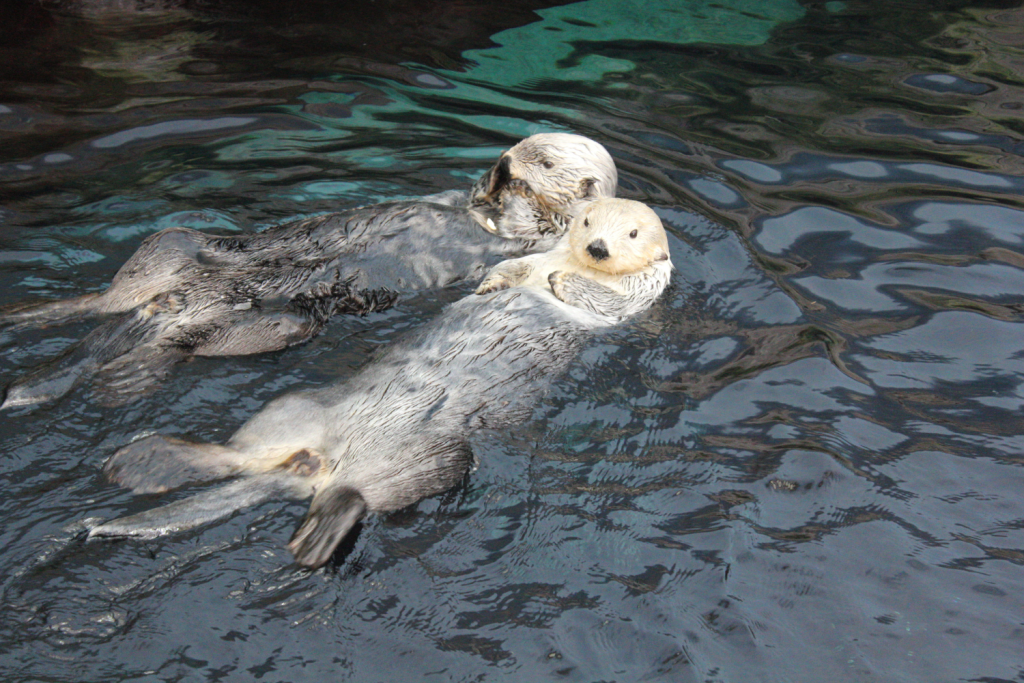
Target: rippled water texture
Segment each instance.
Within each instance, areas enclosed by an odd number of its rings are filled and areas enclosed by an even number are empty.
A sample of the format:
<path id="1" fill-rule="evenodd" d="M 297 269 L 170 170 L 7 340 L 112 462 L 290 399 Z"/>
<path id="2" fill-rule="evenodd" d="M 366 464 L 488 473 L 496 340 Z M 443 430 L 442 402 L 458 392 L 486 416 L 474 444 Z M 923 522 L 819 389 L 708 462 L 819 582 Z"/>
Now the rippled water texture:
<path id="1" fill-rule="evenodd" d="M 0 304 L 100 291 L 145 236 L 173 224 L 235 233 L 359 203 L 465 187 L 506 147 L 532 132 L 566 130 L 590 136 L 607 145 L 620 167 L 620 194 L 655 206 L 671 231 L 675 284 L 655 310 L 597 339 L 520 428 L 475 439 L 481 466 L 457 489 L 396 514 L 372 517 L 332 565 L 312 573 L 297 569 L 284 546 L 306 506 L 272 502 L 196 532 L 155 542 L 84 542 L 82 520 L 131 514 L 156 504 L 104 482 L 99 467 L 119 445 L 150 431 L 220 441 L 275 395 L 349 376 L 381 345 L 469 291 L 469 286 L 408 298 L 387 314 L 336 320 L 315 341 L 287 351 L 247 358 L 203 359 L 181 366 L 162 388 L 121 409 L 104 408 L 83 388 L 51 406 L 0 413 L 0 678 L 6 681 L 538 681 L 1024 681 L 1024 162 L 1024 12 L 1017 2 L 658 1 L 372 3 L 133 0 L 24 2 L 0 8 Z M 0 335 L 4 382 L 56 354 L 91 327 L 74 325 Z"/>

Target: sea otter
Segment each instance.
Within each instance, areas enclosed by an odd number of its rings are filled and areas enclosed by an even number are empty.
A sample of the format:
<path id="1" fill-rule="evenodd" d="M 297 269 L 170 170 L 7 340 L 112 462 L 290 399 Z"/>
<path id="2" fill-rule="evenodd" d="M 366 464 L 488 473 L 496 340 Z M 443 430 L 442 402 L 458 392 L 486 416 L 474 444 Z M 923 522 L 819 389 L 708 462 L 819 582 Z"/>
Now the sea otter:
<path id="1" fill-rule="evenodd" d="M 169 228 L 149 237 L 117 273 L 106 292 L 22 308 L 0 316 L 0 322 L 22 326 L 66 321 L 92 315 L 106 315 L 110 318 L 56 360 L 17 379 L 8 388 L 1 409 L 59 398 L 82 380 L 97 377 L 94 386 L 114 404 L 160 380 L 174 364 L 193 355 L 212 356 L 249 354 L 281 349 L 314 337 L 334 313 L 364 313 L 386 309 L 404 292 L 441 287 L 478 275 L 503 258 L 549 249 L 581 207 L 597 198 L 614 196 L 617 178 L 614 162 L 602 145 L 582 136 L 554 133 L 529 136 L 510 149 L 466 192 L 453 191 L 410 201 L 389 202 L 300 220 L 251 235 L 219 237 L 184 228 Z"/>
<path id="2" fill-rule="evenodd" d="M 634 314 L 650 306 L 666 286 L 672 268 L 662 225 L 647 207 L 635 201 L 600 199 L 572 222 L 569 253 L 562 263 L 546 259 L 542 268 L 551 281 L 560 281 L 559 266 L 573 272 L 566 289 L 528 283 L 485 295 L 471 295 L 451 305 L 437 318 L 388 348 L 385 353 L 346 382 L 318 389 L 287 394 L 269 403 L 222 445 L 194 443 L 162 436 L 149 436 L 120 449 L 103 467 L 110 479 L 139 493 L 164 492 L 184 485 L 237 476 L 236 481 L 175 503 L 91 528 L 90 536 L 153 537 L 198 526 L 273 498 L 313 498 L 308 514 L 289 544 L 299 564 L 313 568 L 324 564 L 353 525 L 367 512 L 394 511 L 452 487 L 465 475 L 474 460 L 468 441 L 475 430 L 505 427 L 525 420 L 550 380 L 564 371 L 594 330 L 614 324 L 624 310 Z M 614 285 L 617 296 L 633 299 L 629 305 L 602 312 L 597 305 Z M 619 281 L 596 282 L 579 273 L 583 267 L 618 274 Z"/>

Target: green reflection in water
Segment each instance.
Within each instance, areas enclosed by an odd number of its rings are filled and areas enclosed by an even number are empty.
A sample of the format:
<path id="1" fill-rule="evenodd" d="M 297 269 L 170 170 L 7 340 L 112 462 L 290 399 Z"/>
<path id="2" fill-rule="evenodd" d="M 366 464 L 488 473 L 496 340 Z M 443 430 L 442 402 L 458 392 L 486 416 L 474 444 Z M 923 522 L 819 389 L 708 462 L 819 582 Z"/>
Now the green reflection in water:
<path id="1" fill-rule="evenodd" d="M 602 56 L 593 44 L 620 41 L 637 41 L 675 44 L 708 43 L 735 45 L 758 45 L 764 43 L 778 24 L 802 18 L 805 10 L 794 0 L 772 0 L 754 3 L 744 0 L 692 0 L 686 3 L 675 0 L 586 0 L 582 2 L 537 11 L 543 19 L 528 25 L 500 32 L 492 37 L 499 47 L 466 52 L 463 56 L 477 63 L 465 76 L 477 82 L 508 86 L 529 85 L 550 79 L 590 82 L 598 81 L 606 74 L 632 70 L 636 66 L 630 61 Z M 574 58 L 577 46 L 588 42 L 587 54 Z"/>
<path id="2" fill-rule="evenodd" d="M 309 104 L 338 104 L 345 116 L 318 115 L 331 109 L 294 110 L 296 115 L 316 121 L 316 131 L 264 131 L 257 135 L 243 136 L 217 150 L 221 159 L 253 159 L 286 157 L 297 152 L 314 152 L 324 143 L 364 131 L 404 129 L 410 136 L 444 129 L 439 119 L 454 119 L 490 132 L 501 132 L 511 139 L 567 127 L 554 121 L 579 120 L 583 114 L 572 105 L 570 93 L 556 102 L 531 99 L 532 92 L 556 91 L 570 82 L 618 90 L 624 83 L 601 83 L 606 75 L 633 71 L 638 65 L 622 57 L 622 42 L 675 45 L 696 43 L 762 45 L 779 24 L 800 19 L 805 11 L 795 0 L 765 0 L 754 4 L 745 0 L 657 0 L 651 1 L 589 0 L 538 11 L 539 21 L 493 35 L 495 47 L 465 52 L 463 56 L 472 63 L 466 70 L 433 70 L 418 64 L 404 64 L 411 72 L 432 73 L 453 87 L 441 90 L 378 78 L 339 76 L 332 80 L 356 81 L 374 90 L 377 102 L 357 104 L 350 93 L 316 92 L 302 97 Z M 416 164 L 412 157 L 394 158 L 375 149 L 362 154 L 355 150 L 345 150 L 346 162 L 356 167 L 379 168 L 383 165 L 397 171 Z M 450 157 L 492 159 L 501 149 L 449 149 Z M 605 46 L 618 43 L 615 58 L 601 54 Z M 639 46 L 638 51 L 647 56 L 650 52 Z"/>

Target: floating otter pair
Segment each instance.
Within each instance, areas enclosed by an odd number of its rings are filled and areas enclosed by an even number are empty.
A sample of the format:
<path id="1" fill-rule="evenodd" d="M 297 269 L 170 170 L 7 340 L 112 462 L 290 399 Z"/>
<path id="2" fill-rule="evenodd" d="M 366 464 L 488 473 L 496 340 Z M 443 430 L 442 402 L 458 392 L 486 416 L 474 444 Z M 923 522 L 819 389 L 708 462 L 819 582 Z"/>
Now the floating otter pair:
<path id="1" fill-rule="evenodd" d="M 392 307 L 400 293 L 442 287 L 483 273 L 501 259 L 550 249 L 582 206 L 597 198 L 614 196 L 617 180 L 615 164 L 603 146 L 583 136 L 556 133 L 530 136 L 511 148 L 468 192 L 453 191 L 416 200 L 384 203 L 292 222 L 254 235 L 219 237 L 184 228 L 169 228 L 149 237 L 117 273 L 106 292 L 26 307 L 0 315 L 0 323 L 26 327 L 101 315 L 109 318 L 60 358 L 13 381 L 0 408 L 33 404 L 61 397 L 79 383 L 95 377 L 94 387 L 111 403 L 120 403 L 164 377 L 173 365 L 194 355 L 213 356 L 250 354 L 281 349 L 312 338 L 336 312 L 363 314 Z"/>
<path id="2" fill-rule="evenodd" d="M 468 441 L 475 430 L 506 427 L 527 419 L 548 382 L 566 369 L 592 331 L 648 308 L 666 287 L 672 270 L 665 233 L 658 217 L 646 205 L 623 199 L 601 199 L 585 207 L 552 253 L 501 263 L 488 274 L 479 292 L 448 306 L 439 317 L 402 339 L 347 381 L 328 387 L 287 394 L 270 402 L 223 445 L 195 443 L 154 435 L 124 446 L 103 467 L 110 479 L 138 493 L 162 492 L 191 484 L 238 476 L 234 482 L 171 504 L 93 527 L 89 536 L 131 536 L 149 538 L 198 526 L 274 498 L 312 499 L 308 514 L 288 545 L 300 565 L 322 566 L 364 513 L 397 510 L 456 485 L 474 461 Z"/>

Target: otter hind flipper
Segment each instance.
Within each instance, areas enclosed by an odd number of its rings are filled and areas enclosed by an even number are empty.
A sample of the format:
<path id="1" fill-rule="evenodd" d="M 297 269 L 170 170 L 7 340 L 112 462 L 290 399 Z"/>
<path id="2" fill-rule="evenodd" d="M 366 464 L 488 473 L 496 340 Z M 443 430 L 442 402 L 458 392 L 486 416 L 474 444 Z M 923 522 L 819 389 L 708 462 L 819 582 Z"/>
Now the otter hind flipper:
<path id="1" fill-rule="evenodd" d="M 237 312 L 195 345 L 194 353 L 199 356 L 222 356 L 251 354 L 280 350 L 309 340 L 317 335 L 335 314 L 366 314 L 385 310 L 393 306 L 398 298 L 398 293 L 387 289 L 368 290 L 351 287 L 349 282 L 341 282 L 312 289 L 294 296 L 291 300 L 262 300 L 258 308 Z"/>
<path id="2" fill-rule="evenodd" d="M 316 493 L 304 521 L 296 531 L 288 545 L 298 564 L 310 568 L 320 567 L 328 561 L 339 544 L 366 512 L 366 502 L 358 491 L 348 486 L 328 484 Z"/>
<path id="3" fill-rule="evenodd" d="M 34 369 L 10 383 L 5 389 L 0 411 L 15 407 L 34 405 L 61 398 L 68 393 L 88 375 L 95 371 L 95 362 L 86 354 L 78 353 L 77 347 L 67 352 L 57 359 Z"/>
<path id="4" fill-rule="evenodd" d="M 175 365 L 190 358 L 187 350 L 172 344 L 155 343 L 143 345 L 106 363 L 96 370 L 92 383 L 92 390 L 98 402 L 108 407 L 124 405 L 134 398 L 150 393 L 168 376 Z"/>
<path id="5" fill-rule="evenodd" d="M 169 294 L 159 296 L 133 310 L 113 316 L 92 330 L 82 341 L 68 349 L 57 358 L 38 367 L 13 381 L 7 388 L 5 400 L 0 409 L 36 404 L 61 398 L 75 387 L 100 373 L 104 375 L 96 386 L 102 394 L 109 394 L 111 403 L 124 402 L 123 394 L 139 393 L 168 372 L 169 367 L 181 359 L 182 350 L 168 344 L 159 346 L 160 335 L 165 335 L 168 324 L 181 309 L 181 297 Z"/>
<path id="6" fill-rule="evenodd" d="M 159 435 L 154 435 L 134 442 L 120 449 L 105 462 L 103 470 L 108 479 L 138 494 L 161 493 L 190 484 L 204 483 L 233 476 L 241 471 L 246 459 L 244 454 L 221 445 L 204 443 L 195 443 Z"/>
<path id="7" fill-rule="evenodd" d="M 101 294 L 89 294 L 75 298 L 53 301 L 45 301 L 27 304 L 17 304 L 0 311 L 0 327 L 7 327 L 18 329 L 68 322 L 93 315 L 97 315 L 106 312 Z"/>
<path id="8" fill-rule="evenodd" d="M 80 342 L 65 350 L 60 356 L 37 367 L 11 382 L 6 389 L 6 395 L 0 409 L 37 404 L 61 398 L 77 386 L 95 375 L 105 361 L 115 357 L 125 347 L 124 340 L 127 335 L 141 340 L 146 336 L 144 326 L 136 325 L 134 312 L 117 316 L 103 323 L 91 332 Z"/>
<path id="9" fill-rule="evenodd" d="M 230 516 L 239 511 L 271 500 L 307 498 L 313 492 L 308 478 L 289 474 L 272 473 L 245 477 L 208 491 L 200 493 L 164 506 L 133 515 L 108 521 L 92 528 L 89 532 L 89 537 L 131 537 L 148 539 L 189 530 Z"/>

